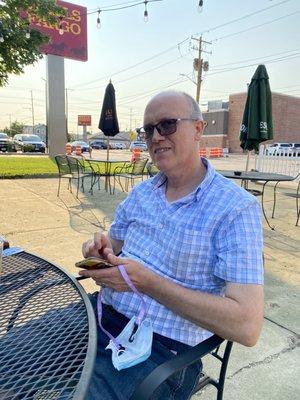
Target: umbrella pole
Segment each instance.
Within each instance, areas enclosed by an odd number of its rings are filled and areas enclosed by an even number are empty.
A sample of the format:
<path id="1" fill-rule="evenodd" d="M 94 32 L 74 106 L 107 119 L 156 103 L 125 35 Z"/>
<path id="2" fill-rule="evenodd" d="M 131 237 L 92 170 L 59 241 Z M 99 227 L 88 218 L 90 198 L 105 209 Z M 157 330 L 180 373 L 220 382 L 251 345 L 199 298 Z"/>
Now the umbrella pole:
<path id="1" fill-rule="evenodd" d="M 246 172 L 248 172 L 249 168 L 250 155 L 250 151 L 248 149 L 247 154 L 246 168 Z"/>
<path id="2" fill-rule="evenodd" d="M 107 160 L 105 170 L 105 187 L 106 193 L 108 190 L 109 183 L 110 175 L 109 177 L 110 172 L 109 161 L 109 154 L 110 142 L 110 138 L 108 135 L 107 140 Z"/>
<path id="3" fill-rule="evenodd" d="M 107 140 L 107 161 L 109 161 L 109 152 L 110 142 L 110 138 L 108 135 Z"/>

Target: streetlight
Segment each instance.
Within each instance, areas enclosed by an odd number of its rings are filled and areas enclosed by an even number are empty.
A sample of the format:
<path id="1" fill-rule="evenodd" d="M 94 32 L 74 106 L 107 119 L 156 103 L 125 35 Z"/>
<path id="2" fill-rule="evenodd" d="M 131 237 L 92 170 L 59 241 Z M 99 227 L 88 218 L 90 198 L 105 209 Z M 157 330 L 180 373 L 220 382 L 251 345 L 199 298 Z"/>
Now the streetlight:
<path id="1" fill-rule="evenodd" d="M 187 75 L 182 73 L 178 74 L 181 76 L 183 76 L 187 78 L 196 85 L 197 85 L 197 82 L 196 82 Z"/>

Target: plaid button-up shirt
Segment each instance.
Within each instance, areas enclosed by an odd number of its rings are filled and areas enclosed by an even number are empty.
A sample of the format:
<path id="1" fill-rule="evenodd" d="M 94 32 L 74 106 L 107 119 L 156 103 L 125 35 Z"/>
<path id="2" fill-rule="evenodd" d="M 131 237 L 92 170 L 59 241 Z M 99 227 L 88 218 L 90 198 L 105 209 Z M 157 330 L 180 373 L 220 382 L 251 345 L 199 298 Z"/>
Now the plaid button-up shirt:
<path id="1" fill-rule="evenodd" d="M 137 260 L 147 268 L 164 277 L 184 287 L 224 297 L 226 281 L 245 284 L 263 284 L 261 208 L 256 199 L 246 191 L 216 172 L 208 161 L 203 160 L 207 168 L 206 176 L 199 186 L 190 194 L 176 201 L 169 203 L 165 196 L 165 175 L 160 173 L 136 186 L 117 209 L 115 219 L 109 231 L 110 237 L 124 241 L 122 256 Z M 208 338 L 211 333 L 183 318 L 149 296 L 144 295 L 147 315 L 152 321 L 154 331 L 162 335 L 190 345 L 194 345 Z M 139 313 L 140 301 L 137 295 L 131 292 L 116 292 L 106 287 L 103 291 L 103 299 L 105 303 L 110 304 L 118 311 L 130 318 Z"/>

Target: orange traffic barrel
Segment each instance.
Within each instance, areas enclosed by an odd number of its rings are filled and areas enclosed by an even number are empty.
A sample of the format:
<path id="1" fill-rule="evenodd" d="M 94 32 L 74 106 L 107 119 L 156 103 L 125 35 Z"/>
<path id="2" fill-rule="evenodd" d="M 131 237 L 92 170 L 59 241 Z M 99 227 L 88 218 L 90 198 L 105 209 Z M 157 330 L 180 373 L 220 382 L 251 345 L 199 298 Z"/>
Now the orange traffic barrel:
<path id="1" fill-rule="evenodd" d="M 202 157 L 206 157 L 206 149 L 204 148 L 200 148 L 199 151 L 199 156 Z"/>
<path id="2" fill-rule="evenodd" d="M 212 157 L 210 158 L 219 157 L 219 149 L 217 148 L 211 148 L 210 153 L 210 155 L 208 156 Z"/>
<path id="3" fill-rule="evenodd" d="M 131 163 L 132 162 L 139 161 L 141 156 L 141 150 L 137 148 L 134 148 L 132 151 Z"/>
<path id="4" fill-rule="evenodd" d="M 71 154 L 72 152 L 72 148 L 71 144 L 67 143 L 65 147 L 65 153 L 67 154 Z"/>
<path id="5" fill-rule="evenodd" d="M 77 155 L 81 155 L 82 151 L 81 150 L 81 145 L 79 144 L 76 145 L 75 154 Z"/>

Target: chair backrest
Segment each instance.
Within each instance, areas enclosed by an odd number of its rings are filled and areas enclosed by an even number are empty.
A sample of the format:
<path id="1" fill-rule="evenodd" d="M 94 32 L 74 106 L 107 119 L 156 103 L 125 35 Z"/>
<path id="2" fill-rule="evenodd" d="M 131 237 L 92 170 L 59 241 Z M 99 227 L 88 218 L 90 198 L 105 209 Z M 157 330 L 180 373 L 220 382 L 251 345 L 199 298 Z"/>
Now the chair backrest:
<path id="1" fill-rule="evenodd" d="M 154 162 L 149 161 L 148 163 L 147 161 L 146 167 L 148 174 L 149 177 L 152 177 L 156 175 L 159 171 L 157 167 L 152 163 Z"/>
<path id="2" fill-rule="evenodd" d="M 57 155 L 56 154 L 55 159 L 59 172 L 60 175 L 66 174 L 70 174 L 71 173 L 70 168 L 68 161 L 67 156 L 62 154 L 63 155 Z"/>
<path id="3" fill-rule="evenodd" d="M 67 156 L 67 160 L 69 165 L 70 171 L 73 175 L 76 174 L 78 175 L 81 172 L 83 168 L 78 158 L 76 157 L 71 156 Z"/>
<path id="4" fill-rule="evenodd" d="M 138 160 L 133 163 L 133 167 L 131 173 L 133 175 L 142 175 L 144 172 L 148 159 L 140 159 L 142 160 Z"/>

